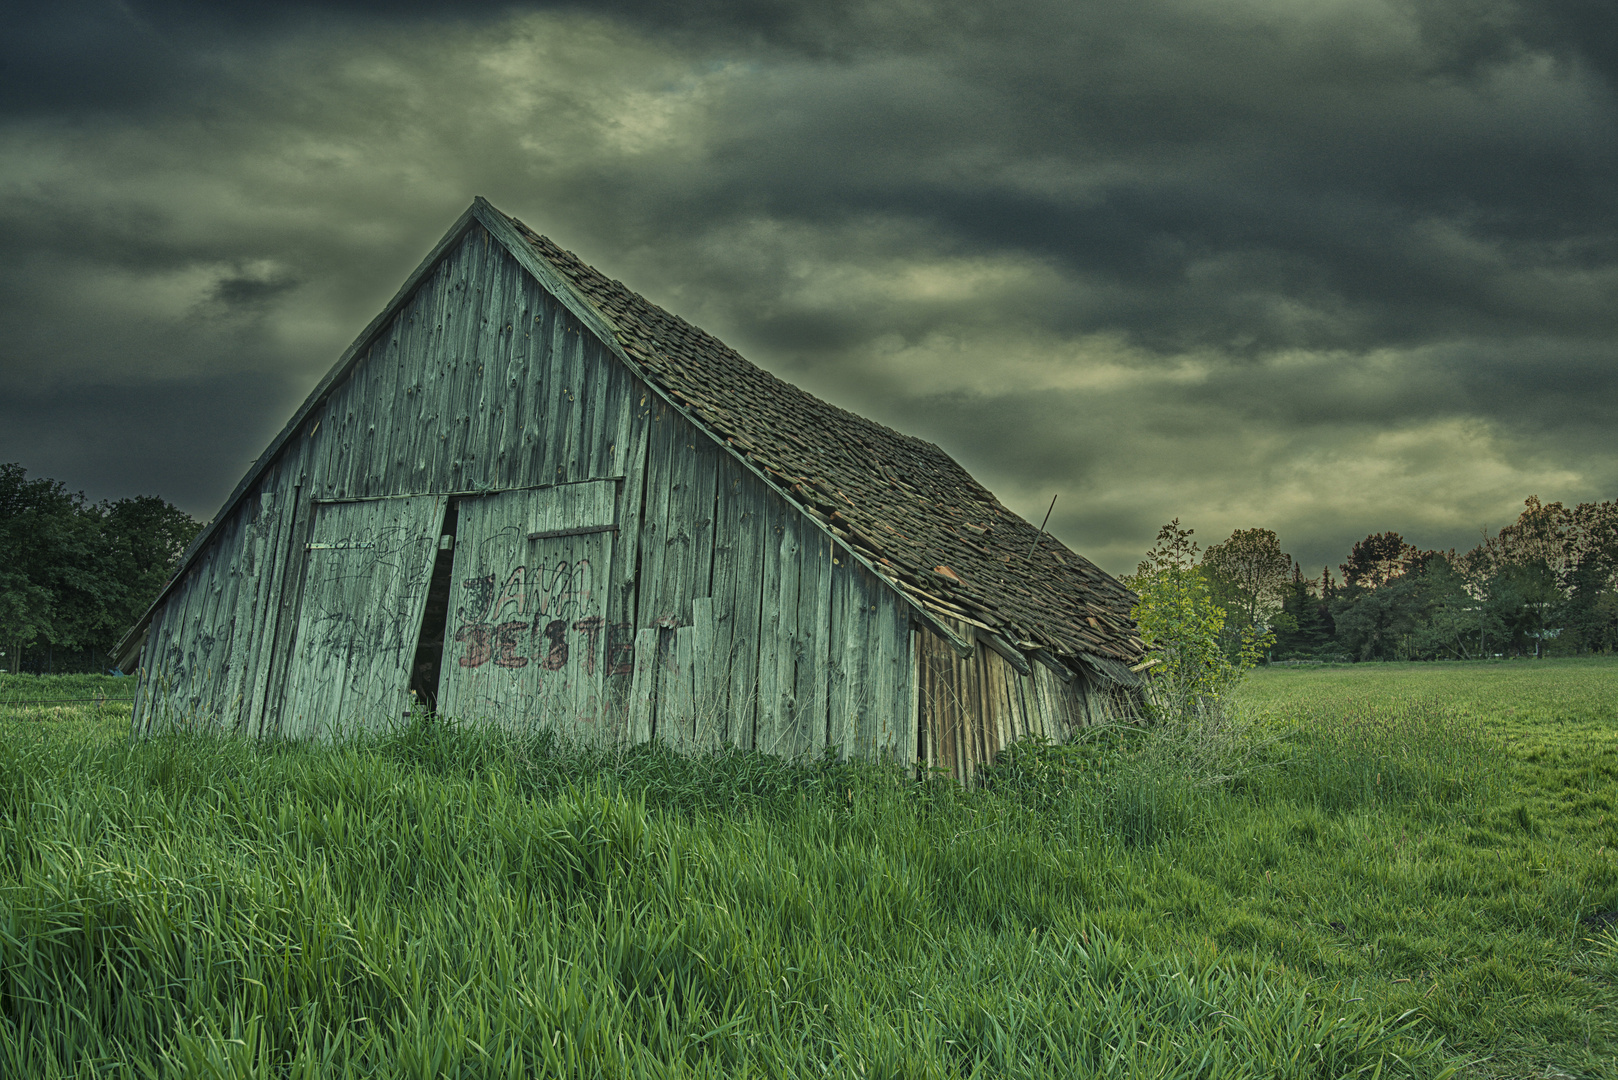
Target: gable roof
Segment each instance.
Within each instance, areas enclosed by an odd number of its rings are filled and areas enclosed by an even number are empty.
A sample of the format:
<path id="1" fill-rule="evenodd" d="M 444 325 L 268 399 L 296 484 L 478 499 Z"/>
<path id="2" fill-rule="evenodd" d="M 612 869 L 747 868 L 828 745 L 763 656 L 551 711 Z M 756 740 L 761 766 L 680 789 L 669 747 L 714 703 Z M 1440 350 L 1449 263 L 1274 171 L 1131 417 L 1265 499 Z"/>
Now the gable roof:
<path id="1" fill-rule="evenodd" d="M 940 448 L 824 402 L 759 368 L 714 337 L 605 276 L 515 219 L 508 218 L 522 238 L 606 319 L 623 351 L 695 420 L 765 473 L 791 498 L 884 573 L 912 601 L 942 616 L 972 621 L 1025 651 L 1042 647 L 1061 658 L 1086 661 L 1113 681 L 1134 682 L 1125 666 L 1139 661 L 1144 651 L 1129 612 L 1134 597 L 1120 582 L 1006 508 Z"/>
<path id="2" fill-rule="evenodd" d="M 153 614 L 310 414 L 338 387 L 419 286 L 469 229 L 480 223 L 556 298 L 697 423 L 823 524 L 924 611 L 977 624 L 1001 650 L 1043 651 L 1127 685 L 1138 681 L 1128 668 L 1145 653 L 1129 611 L 1134 596 L 1120 582 L 1007 509 L 940 448 L 831 405 L 757 367 L 715 337 L 663 310 L 478 197 L 319 383 L 187 550 L 174 576 L 113 652 L 125 664 L 140 646 Z"/>

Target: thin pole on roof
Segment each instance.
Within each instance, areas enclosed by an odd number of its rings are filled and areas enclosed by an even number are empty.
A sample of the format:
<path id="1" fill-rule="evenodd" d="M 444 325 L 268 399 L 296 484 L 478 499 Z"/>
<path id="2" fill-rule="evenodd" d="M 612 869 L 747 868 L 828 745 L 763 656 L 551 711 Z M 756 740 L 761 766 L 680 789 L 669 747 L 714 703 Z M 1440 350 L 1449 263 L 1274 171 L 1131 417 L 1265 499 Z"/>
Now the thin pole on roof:
<path id="1" fill-rule="evenodd" d="M 1057 496 L 1053 494 L 1053 498 L 1041 526 L 1038 534 L 1035 539 L 1031 544 L 1029 552 L 1025 559 L 1030 559 L 1043 536 L 1056 500 Z"/>

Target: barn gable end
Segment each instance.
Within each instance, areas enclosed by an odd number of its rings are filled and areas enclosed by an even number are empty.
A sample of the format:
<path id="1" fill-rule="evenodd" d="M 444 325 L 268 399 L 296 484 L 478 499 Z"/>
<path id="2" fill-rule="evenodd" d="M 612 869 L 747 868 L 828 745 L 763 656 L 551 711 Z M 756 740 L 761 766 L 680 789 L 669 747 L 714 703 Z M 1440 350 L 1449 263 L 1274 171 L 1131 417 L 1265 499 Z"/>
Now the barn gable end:
<path id="1" fill-rule="evenodd" d="M 1035 585 L 1009 599 L 1004 580 L 1025 572 L 995 550 L 1036 536 L 935 448 L 823 404 L 752 367 L 706 336 L 629 292 L 478 200 L 304 405 L 188 553 L 181 572 L 121 648 L 142 667 L 134 724 L 141 733 L 190 720 L 252 735 L 310 736 L 398 719 L 425 700 L 467 720 L 555 725 L 582 739 L 666 742 L 685 749 L 729 743 L 781 754 L 877 754 L 943 766 L 963 777 L 1008 741 L 1034 734 L 1056 737 L 1090 718 L 1139 654 L 1122 587 L 1049 539 L 1042 540 Z M 978 556 L 950 544 L 956 522 L 925 509 L 892 513 L 900 484 L 929 506 L 954 482 L 960 530 Z M 885 478 L 880 496 L 850 471 L 861 456 Z M 1068 598 L 1048 584 L 1053 566 L 1088 591 Z M 858 447 L 807 446 L 806 425 Z M 944 571 L 923 582 L 916 566 L 935 557 Z M 1124 672 L 1108 682 L 1096 664 Z"/>

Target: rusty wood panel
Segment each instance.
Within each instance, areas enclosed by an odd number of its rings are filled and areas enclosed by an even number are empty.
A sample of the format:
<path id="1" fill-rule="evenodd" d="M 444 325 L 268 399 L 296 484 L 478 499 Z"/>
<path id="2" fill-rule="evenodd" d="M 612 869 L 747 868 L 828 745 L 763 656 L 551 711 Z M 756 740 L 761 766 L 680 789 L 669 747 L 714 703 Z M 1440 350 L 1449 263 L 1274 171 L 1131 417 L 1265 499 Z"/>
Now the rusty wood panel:
<path id="1" fill-rule="evenodd" d="M 408 711 L 410 670 L 427 593 L 443 509 L 443 497 L 323 504 L 316 509 L 310 544 L 327 545 L 310 549 L 282 728 L 291 737 L 321 737 L 398 721 Z"/>
<path id="2" fill-rule="evenodd" d="M 970 777 L 986 750 L 983 728 L 983 691 L 976 649 L 972 657 L 962 658 L 949 643 L 936 634 L 923 630 L 918 635 L 918 673 L 921 680 L 921 725 L 928 767 L 942 768 L 960 781 Z"/>

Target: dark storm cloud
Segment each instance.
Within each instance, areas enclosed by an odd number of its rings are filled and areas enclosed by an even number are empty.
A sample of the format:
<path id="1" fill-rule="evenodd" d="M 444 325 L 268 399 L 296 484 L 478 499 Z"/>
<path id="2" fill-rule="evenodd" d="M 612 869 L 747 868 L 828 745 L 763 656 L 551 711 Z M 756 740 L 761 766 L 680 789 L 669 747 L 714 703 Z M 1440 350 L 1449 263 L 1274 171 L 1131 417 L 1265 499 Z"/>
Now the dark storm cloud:
<path id="1" fill-rule="evenodd" d="M 778 3 L 98 3 L 81 1 L 13 15 L 0 48 L 0 375 L 58 430 L 73 431 L 71 400 L 103 402 L 81 414 L 95 424 L 118 392 L 238 411 L 242 429 L 271 432 L 316 378 L 476 192 L 810 390 L 941 443 L 1026 515 L 1059 490 L 1057 532 L 1124 571 L 1161 522 L 1176 514 L 1205 533 L 1263 523 L 1313 555 L 1377 528 L 1431 529 L 1430 546 L 1509 513 L 1522 497 L 1611 497 L 1618 471 L 1609 418 L 1618 406 L 1618 30 L 1612 5 L 1563 0 L 1360 0 L 1197 4 L 1168 0 Z M 162 440 L 130 437 L 133 459 L 189 492 L 202 474 L 163 464 Z M 53 458 L 93 472 L 113 445 L 97 436 Z M 23 460 L 38 423 L 0 448 L 0 458 Z"/>
<path id="2" fill-rule="evenodd" d="M 150 492 L 151 461 L 162 460 L 163 496 L 205 520 L 281 426 L 269 416 L 289 413 L 303 394 L 285 378 L 233 375 L 153 381 L 132 386 L 80 384 L 69 392 L 13 389 L 0 396 L 0 461 L 22 462 L 31 474 L 60 478 L 95 501 Z"/>

